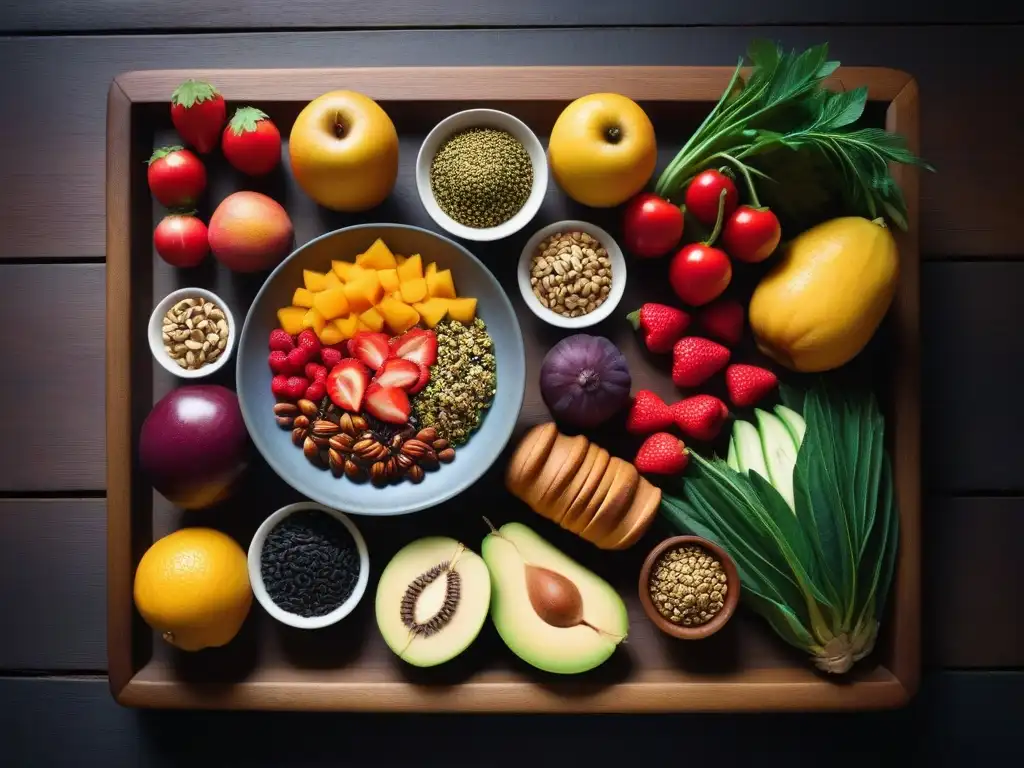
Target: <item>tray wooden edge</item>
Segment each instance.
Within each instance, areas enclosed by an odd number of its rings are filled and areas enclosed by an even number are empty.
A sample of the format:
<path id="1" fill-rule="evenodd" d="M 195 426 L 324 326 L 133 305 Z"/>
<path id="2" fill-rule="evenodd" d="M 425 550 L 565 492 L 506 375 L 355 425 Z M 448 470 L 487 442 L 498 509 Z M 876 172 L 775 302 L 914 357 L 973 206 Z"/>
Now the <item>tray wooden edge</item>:
<path id="1" fill-rule="evenodd" d="M 445 100 L 455 91 L 461 101 L 535 99 L 568 100 L 606 85 L 621 89 L 625 74 L 629 95 L 639 100 L 716 100 L 732 74 L 732 67 L 435 67 L 132 71 L 115 77 L 108 92 L 106 187 L 106 286 L 108 317 L 106 334 L 107 542 L 107 633 L 108 679 L 113 698 L 123 706 L 163 708 L 285 709 L 288 698 L 301 692 L 305 710 L 338 710 L 336 685 L 329 696 L 318 695 L 316 685 L 263 683 L 253 690 L 224 690 L 135 678 L 132 647 L 131 490 L 132 457 L 129 356 L 118 353 L 131 347 L 129 324 L 110 322 L 111 307 L 130 306 L 132 105 L 164 102 L 173 88 L 188 76 L 216 81 L 232 100 L 309 100 L 325 92 L 325 82 L 364 90 L 377 99 Z M 896 708 L 906 705 L 918 690 L 921 672 L 920 625 L 920 412 L 919 171 L 908 166 L 894 166 L 893 173 L 907 200 L 909 230 L 897 235 L 901 255 L 901 282 L 895 303 L 897 339 L 906 374 L 897 380 L 894 465 L 901 519 L 901 540 L 893 598 L 900 608 L 893 617 L 891 679 L 836 686 L 818 681 L 766 686 L 756 698 L 749 695 L 750 682 L 704 683 L 691 689 L 700 692 L 681 701 L 678 683 L 621 683 L 610 698 L 558 698 L 537 686 L 499 683 L 465 683 L 459 696 L 409 695 L 403 683 L 342 685 L 353 711 L 403 711 L 580 712 L 788 711 Z M 889 101 L 885 128 L 905 135 L 911 150 L 919 153 L 919 102 L 917 82 L 905 71 L 880 67 L 841 67 L 830 80 L 843 88 L 867 86 L 870 100 Z"/>

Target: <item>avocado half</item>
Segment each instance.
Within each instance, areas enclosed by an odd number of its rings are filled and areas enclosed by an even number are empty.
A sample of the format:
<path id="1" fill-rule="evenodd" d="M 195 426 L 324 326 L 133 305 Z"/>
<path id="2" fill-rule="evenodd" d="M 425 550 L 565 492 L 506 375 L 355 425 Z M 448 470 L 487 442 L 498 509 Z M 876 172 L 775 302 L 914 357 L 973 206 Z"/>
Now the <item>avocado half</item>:
<path id="1" fill-rule="evenodd" d="M 628 618 L 625 603 L 611 585 L 561 552 L 527 526 L 520 523 L 507 523 L 483 539 L 482 555 L 491 576 L 491 616 L 498 633 L 509 648 L 524 661 L 541 670 L 561 674 L 573 674 L 588 671 L 604 663 L 628 635 Z"/>
<path id="2" fill-rule="evenodd" d="M 414 541 L 398 551 L 385 568 L 378 583 L 375 601 L 376 620 L 382 637 L 391 650 L 409 664 L 421 667 L 434 666 L 453 659 L 470 646 L 479 633 L 487 617 L 491 596 L 491 583 L 488 569 L 480 556 L 455 539 L 444 537 L 428 537 Z"/>

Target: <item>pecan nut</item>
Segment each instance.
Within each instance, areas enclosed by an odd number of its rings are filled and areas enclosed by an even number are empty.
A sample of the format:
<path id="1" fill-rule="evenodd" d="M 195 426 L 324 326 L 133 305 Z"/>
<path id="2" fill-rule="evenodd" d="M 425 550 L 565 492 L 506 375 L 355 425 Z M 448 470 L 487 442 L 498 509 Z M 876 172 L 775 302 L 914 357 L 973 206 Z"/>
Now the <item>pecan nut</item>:
<path id="1" fill-rule="evenodd" d="M 344 473 L 349 480 L 355 482 L 361 482 L 366 479 L 366 475 L 363 469 L 354 461 L 347 459 L 344 464 Z"/>
<path id="2" fill-rule="evenodd" d="M 331 421 L 325 419 L 321 419 L 314 422 L 312 426 L 312 433 L 316 436 L 329 438 L 339 433 L 340 429 L 339 425 Z"/>
<path id="3" fill-rule="evenodd" d="M 316 418 L 319 411 L 318 406 L 312 401 L 304 398 L 297 401 L 297 406 L 301 413 L 311 419 Z"/>
<path id="4" fill-rule="evenodd" d="M 368 430 L 369 426 L 367 420 L 362 416 L 358 414 L 354 414 L 351 416 L 353 424 L 356 433 L 360 433 Z"/>
<path id="5" fill-rule="evenodd" d="M 343 454 L 339 451 L 331 447 L 328 451 L 328 461 L 331 471 L 337 476 L 343 474 L 346 460 Z"/>
<path id="6" fill-rule="evenodd" d="M 433 441 L 432 446 L 434 450 L 439 452 L 444 450 L 450 447 L 450 444 L 448 440 L 440 438 Z"/>
<path id="7" fill-rule="evenodd" d="M 427 427 L 421 430 L 415 435 L 416 439 L 428 444 L 433 443 L 434 440 L 438 439 L 438 435 L 436 429 L 433 427 Z"/>
<path id="8" fill-rule="evenodd" d="M 352 436 L 345 434 L 339 434 L 329 438 L 329 447 L 343 453 L 351 452 L 354 442 Z"/>
<path id="9" fill-rule="evenodd" d="M 329 438 L 310 432 L 310 438 L 316 446 L 320 449 L 327 449 L 329 446 Z"/>
<path id="10" fill-rule="evenodd" d="M 396 465 L 403 471 L 415 464 L 415 460 L 406 454 L 400 453 L 395 457 Z"/>
<path id="11" fill-rule="evenodd" d="M 448 447 L 442 450 L 437 453 L 438 460 L 443 463 L 451 463 L 455 458 L 456 454 L 453 448 Z"/>
<path id="12" fill-rule="evenodd" d="M 300 414 L 294 418 L 293 425 L 297 428 L 307 429 L 310 425 L 310 421 L 308 417 Z"/>
<path id="13" fill-rule="evenodd" d="M 357 433 L 351 414 L 344 412 L 339 417 L 339 427 L 342 433 L 348 436 L 355 436 Z"/>
<path id="14" fill-rule="evenodd" d="M 288 402 L 281 402 L 274 405 L 273 410 L 275 416 L 287 416 L 294 417 L 299 413 L 299 409 L 295 404 Z"/>
<path id="15" fill-rule="evenodd" d="M 293 444 L 297 446 L 302 446 L 308 434 L 306 429 L 296 426 L 293 430 L 291 436 Z"/>
<path id="16" fill-rule="evenodd" d="M 423 468 L 417 465 L 411 465 L 406 472 L 406 476 L 412 483 L 417 484 L 423 481 L 425 474 Z"/>
<path id="17" fill-rule="evenodd" d="M 371 480 L 375 483 L 383 483 L 389 480 L 386 461 L 376 461 L 371 465 L 369 473 Z"/>
<path id="18" fill-rule="evenodd" d="M 302 444 L 303 452 L 307 459 L 315 459 L 319 457 L 319 447 L 313 439 L 312 436 L 307 436 Z"/>
<path id="19" fill-rule="evenodd" d="M 276 416 L 276 421 L 279 426 L 285 429 L 292 429 L 294 420 L 291 416 L 282 415 Z"/>
<path id="20" fill-rule="evenodd" d="M 374 438 L 366 438 L 355 443 L 352 448 L 353 452 L 358 458 L 367 463 L 379 461 L 387 456 L 389 452 L 387 448 Z"/>
<path id="21" fill-rule="evenodd" d="M 419 459 L 424 456 L 430 449 L 428 444 L 418 439 L 414 438 L 403 443 L 401 447 L 401 453 L 415 459 Z"/>

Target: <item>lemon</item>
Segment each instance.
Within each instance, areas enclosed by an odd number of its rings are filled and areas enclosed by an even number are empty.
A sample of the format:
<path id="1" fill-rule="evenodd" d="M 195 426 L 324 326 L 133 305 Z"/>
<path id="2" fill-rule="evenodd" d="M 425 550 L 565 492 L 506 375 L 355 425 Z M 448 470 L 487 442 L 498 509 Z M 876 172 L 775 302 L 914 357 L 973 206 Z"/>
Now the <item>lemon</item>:
<path id="1" fill-rule="evenodd" d="M 143 556 L 136 571 L 134 585 L 134 602 L 144 620 L 168 642 L 186 652 L 225 645 L 235 637 L 249 612 L 253 596 L 249 581 L 246 554 L 233 539 L 217 530 L 201 527 L 192 527 L 176 531 L 156 541 Z"/>

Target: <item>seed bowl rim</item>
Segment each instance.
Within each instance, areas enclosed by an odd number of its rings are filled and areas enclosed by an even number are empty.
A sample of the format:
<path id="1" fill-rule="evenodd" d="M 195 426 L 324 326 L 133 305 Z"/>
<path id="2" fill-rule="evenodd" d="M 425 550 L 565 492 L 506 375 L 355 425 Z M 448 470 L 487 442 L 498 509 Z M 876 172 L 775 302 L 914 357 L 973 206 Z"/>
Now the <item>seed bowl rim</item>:
<path id="1" fill-rule="evenodd" d="M 367 589 L 369 577 L 369 551 L 362 533 L 348 515 L 340 511 L 314 501 L 300 501 L 281 507 L 266 518 L 254 533 L 247 552 L 247 558 L 250 586 L 257 601 L 271 617 L 283 624 L 300 629 L 318 629 L 332 626 L 349 615 L 361 601 Z M 261 573 L 261 561 L 262 549 L 269 532 L 289 516 L 297 512 L 308 510 L 320 510 L 342 523 L 353 538 L 359 555 L 360 572 L 352 593 L 340 606 L 323 616 L 303 617 L 286 611 L 279 607 L 268 594 Z"/>
<path id="2" fill-rule="evenodd" d="M 735 612 L 740 599 L 741 583 L 735 563 L 729 554 L 721 547 L 708 539 L 693 535 L 681 535 L 665 539 L 653 548 L 646 558 L 639 574 L 638 587 L 640 601 L 644 612 L 652 623 L 664 633 L 676 638 L 686 640 L 698 640 L 706 638 L 714 634 L 727 624 Z M 694 545 L 707 550 L 721 561 L 726 574 L 729 591 L 722 609 L 712 620 L 698 627 L 685 627 L 673 624 L 662 617 L 655 608 L 649 594 L 648 582 L 654 565 L 666 552 L 687 545 Z"/>
<path id="3" fill-rule="evenodd" d="M 461 239 L 480 242 L 501 240 L 517 233 L 533 220 L 542 206 L 548 185 L 549 173 L 546 152 L 538 136 L 526 123 L 510 113 L 490 108 L 474 108 L 453 113 L 440 121 L 427 133 L 420 145 L 415 162 L 415 180 L 418 197 L 431 219 L 446 232 Z M 472 127 L 492 127 L 507 131 L 521 142 L 529 155 L 533 169 L 533 183 L 529 197 L 520 210 L 511 218 L 494 227 L 484 228 L 472 228 L 455 221 L 442 210 L 435 200 L 429 178 L 430 164 L 445 139 L 458 131 Z"/>
<path id="4" fill-rule="evenodd" d="M 156 304 L 150 316 L 147 327 L 147 335 L 151 355 L 164 369 L 178 378 L 190 380 L 201 379 L 211 375 L 224 367 L 232 356 L 238 334 L 233 314 L 227 302 L 211 290 L 195 286 L 173 290 Z M 191 298 L 198 295 L 215 304 L 224 312 L 228 328 L 228 338 L 225 348 L 218 359 L 212 363 L 191 371 L 184 369 L 177 365 L 164 349 L 162 338 L 163 317 L 171 306 L 184 298 Z"/>
<path id="5" fill-rule="evenodd" d="M 594 326 L 606 320 L 617 308 L 624 294 L 628 275 L 625 257 L 620 247 L 611 234 L 596 224 L 581 220 L 568 219 L 555 222 L 537 230 L 525 244 L 521 253 L 517 270 L 517 280 L 522 298 L 527 306 L 538 318 L 552 326 L 568 329 L 579 329 Z M 566 318 L 543 306 L 533 293 L 530 282 L 531 275 L 530 266 L 533 254 L 540 242 L 554 233 L 568 229 L 574 229 L 585 232 L 598 240 L 607 252 L 612 263 L 613 277 L 608 297 L 604 303 L 592 312 L 575 318 Z M 617 272 L 621 277 L 615 278 Z"/>

